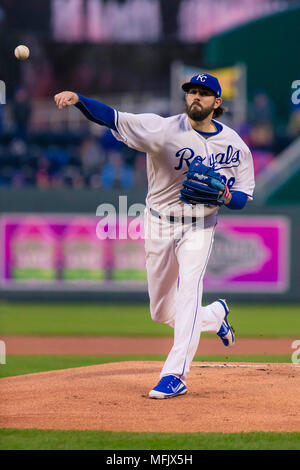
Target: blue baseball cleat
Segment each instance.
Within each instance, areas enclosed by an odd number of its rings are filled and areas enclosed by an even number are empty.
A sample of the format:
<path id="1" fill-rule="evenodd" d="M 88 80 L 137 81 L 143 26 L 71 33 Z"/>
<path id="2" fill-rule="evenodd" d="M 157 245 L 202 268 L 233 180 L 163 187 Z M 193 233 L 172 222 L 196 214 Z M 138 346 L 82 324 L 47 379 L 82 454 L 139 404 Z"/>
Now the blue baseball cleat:
<path id="1" fill-rule="evenodd" d="M 155 388 L 152 389 L 149 393 L 149 398 L 161 399 L 174 397 L 180 395 L 187 393 L 187 389 L 184 383 L 177 377 L 173 375 L 169 375 L 161 378 L 161 379 Z"/>
<path id="2" fill-rule="evenodd" d="M 223 307 L 225 311 L 225 314 L 224 319 L 220 328 L 217 334 L 219 336 L 223 343 L 226 347 L 231 346 L 233 346 L 235 342 L 235 337 L 233 328 L 229 325 L 229 323 L 227 319 L 228 313 L 229 315 L 229 310 L 225 300 L 223 299 L 218 299 L 217 302 L 219 302 Z"/>

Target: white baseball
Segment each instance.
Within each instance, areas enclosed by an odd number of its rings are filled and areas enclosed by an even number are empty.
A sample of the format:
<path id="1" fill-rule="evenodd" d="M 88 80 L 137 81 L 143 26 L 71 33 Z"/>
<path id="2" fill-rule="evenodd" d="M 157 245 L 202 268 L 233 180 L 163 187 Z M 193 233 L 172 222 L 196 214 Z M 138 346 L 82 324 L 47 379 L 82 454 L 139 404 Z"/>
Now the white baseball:
<path id="1" fill-rule="evenodd" d="M 16 47 L 14 53 L 17 59 L 21 60 L 25 60 L 29 57 L 30 53 L 30 51 L 28 47 L 24 45 L 20 45 Z"/>

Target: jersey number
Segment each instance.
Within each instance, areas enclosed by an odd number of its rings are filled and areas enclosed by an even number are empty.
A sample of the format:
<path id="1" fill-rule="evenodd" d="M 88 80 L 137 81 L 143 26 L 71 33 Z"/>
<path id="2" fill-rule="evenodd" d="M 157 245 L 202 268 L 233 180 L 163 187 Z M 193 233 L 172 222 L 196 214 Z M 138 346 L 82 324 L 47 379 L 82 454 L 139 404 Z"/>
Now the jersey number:
<path id="1" fill-rule="evenodd" d="M 229 178 L 227 182 L 227 180 L 226 176 L 222 175 L 221 176 L 221 177 L 223 181 L 227 186 L 229 190 L 232 188 L 235 182 L 235 178 L 233 177 Z"/>

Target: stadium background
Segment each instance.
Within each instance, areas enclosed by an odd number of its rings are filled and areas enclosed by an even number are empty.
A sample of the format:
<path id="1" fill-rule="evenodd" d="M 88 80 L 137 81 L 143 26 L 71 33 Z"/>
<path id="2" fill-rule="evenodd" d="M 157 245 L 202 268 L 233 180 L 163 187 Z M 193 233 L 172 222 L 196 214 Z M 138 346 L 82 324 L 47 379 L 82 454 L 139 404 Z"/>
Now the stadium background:
<path id="1" fill-rule="evenodd" d="M 6 103 L 0 105 L 0 223 L 1 227 L 0 332 L 7 345 L 6 364 L 0 366 L 1 376 L 5 376 L 128 359 L 164 359 L 159 350 L 151 355 L 94 355 L 22 354 L 10 353 L 10 338 L 64 336 L 92 336 L 170 337 L 169 330 L 150 321 L 141 242 L 115 244 L 112 263 L 103 264 L 103 248 L 99 240 L 94 240 L 97 208 L 101 203 L 111 203 L 118 211 L 120 195 L 127 196 L 127 204 L 144 203 L 147 188 L 145 156 L 116 142 L 109 131 L 88 122 L 75 108 L 58 112 L 53 101 L 54 93 L 67 89 L 98 99 L 122 111 L 137 112 L 153 112 L 164 115 L 181 111 L 182 99 L 180 84 L 185 77 L 204 70 L 219 71 L 229 110 L 223 121 L 236 128 L 253 152 L 257 186 L 254 201 L 246 206 L 242 218 L 223 209 L 219 225 L 226 230 L 217 237 L 217 253 L 227 253 L 222 263 L 212 260 L 203 302 L 226 294 L 232 305 L 232 317 L 241 338 L 284 338 L 291 343 L 300 337 L 299 237 L 300 113 L 300 68 L 297 49 L 297 29 L 300 18 L 299 2 L 266 0 L 254 2 L 227 0 L 207 2 L 200 0 L 54 0 L 18 2 L 1 0 L 0 5 L 0 78 L 6 85 Z M 226 361 L 290 362 L 293 350 L 291 346 L 284 354 L 244 355 L 226 354 Z M 17 44 L 26 44 L 31 50 L 30 58 L 22 63 L 15 59 L 13 51 Z M 3 432 L 3 448 L 18 446 L 21 439 L 17 433 Z M 43 448 L 45 444 L 41 432 L 39 437 L 30 437 L 29 448 Z M 60 262 L 56 260 L 54 246 L 72 247 Z M 199 360 L 225 360 L 223 355 L 197 356 Z M 177 448 L 189 448 L 189 439 L 176 441 Z M 68 237 L 62 240 L 62 230 L 52 228 L 64 224 Z M 198 445 L 214 446 L 213 440 L 203 445 L 199 440 Z M 235 268 L 233 273 L 226 270 L 229 264 Z M 281 445 L 294 445 L 282 439 Z M 232 244 L 232 234 L 238 236 Z"/>

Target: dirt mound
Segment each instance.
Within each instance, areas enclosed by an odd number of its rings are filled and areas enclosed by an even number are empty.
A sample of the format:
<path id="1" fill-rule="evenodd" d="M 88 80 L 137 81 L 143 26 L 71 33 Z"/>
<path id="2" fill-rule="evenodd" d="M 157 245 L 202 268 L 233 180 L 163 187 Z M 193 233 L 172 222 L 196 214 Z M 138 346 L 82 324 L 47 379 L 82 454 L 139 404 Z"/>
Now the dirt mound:
<path id="1" fill-rule="evenodd" d="M 241 432 L 256 431 L 285 432 L 300 431 L 300 366 L 292 364 L 246 364 L 194 363 L 188 378 L 188 391 L 186 395 L 166 400 L 154 400 L 148 398 L 148 392 L 157 382 L 162 365 L 160 362 L 123 362 L 25 375 L 0 379 L 1 396 L 0 415 L 0 428 L 28 428 L 74 430 L 96 430 L 154 432 Z"/>

